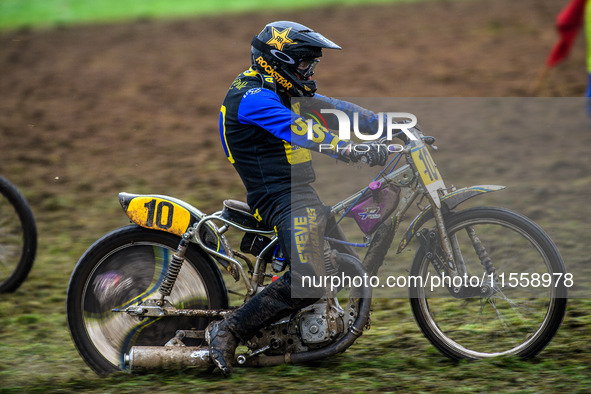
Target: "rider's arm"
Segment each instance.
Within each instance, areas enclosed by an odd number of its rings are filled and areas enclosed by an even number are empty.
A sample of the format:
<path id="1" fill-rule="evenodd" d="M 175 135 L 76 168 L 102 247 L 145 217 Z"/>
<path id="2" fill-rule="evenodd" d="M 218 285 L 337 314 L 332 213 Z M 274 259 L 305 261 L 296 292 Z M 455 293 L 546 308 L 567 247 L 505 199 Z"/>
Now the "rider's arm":
<path id="1" fill-rule="evenodd" d="M 365 134 L 374 135 L 376 139 L 387 136 L 387 119 L 386 114 L 382 114 L 382 131 L 381 135 L 375 135 L 380 127 L 380 115 L 358 105 L 346 101 L 324 96 L 316 93 L 309 103 L 319 112 L 323 109 L 335 109 L 343 112 L 352 120 L 355 113 L 358 113 L 358 129 L 360 133 Z M 337 130 L 339 125 L 336 115 L 325 114 L 324 118 L 329 128 Z M 394 134 L 406 142 L 406 137 L 402 131 Z"/>
<path id="2" fill-rule="evenodd" d="M 261 88 L 255 88 L 246 92 L 241 101 L 238 111 L 238 118 L 241 123 L 255 125 L 264 129 L 283 140 L 310 150 L 322 152 L 334 157 L 336 149 L 346 145 L 349 141 L 342 141 L 334 134 L 321 125 L 315 122 L 312 123 L 312 139 L 308 139 L 308 129 L 306 121 L 300 116 L 283 105 L 278 95 L 269 89 Z"/>
<path id="3" fill-rule="evenodd" d="M 359 114 L 359 131 L 364 134 L 375 134 L 379 127 L 379 119 L 378 115 L 371 111 L 358 105 L 346 101 L 324 96 L 320 94 L 316 93 L 313 98 L 313 105 L 321 109 L 337 109 L 347 114 L 348 118 L 352 120 L 354 112 Z M 337 130 L 339 125 L 336 116 L 332 116 L 328 114 L 323 116 L 327 122 L 329 128 Z M 329 122 L 337 123 L 334 125 Z"/>

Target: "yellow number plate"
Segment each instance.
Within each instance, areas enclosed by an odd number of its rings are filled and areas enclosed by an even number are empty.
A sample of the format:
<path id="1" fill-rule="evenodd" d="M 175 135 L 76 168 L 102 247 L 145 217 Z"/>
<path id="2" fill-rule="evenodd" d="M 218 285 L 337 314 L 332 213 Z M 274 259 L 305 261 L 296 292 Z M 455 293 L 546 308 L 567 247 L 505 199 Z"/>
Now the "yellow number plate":
<path id="1" fill-rule="evenodd" d="M 181 206 L 171 201 L 151 196 L 142 196 L 131 199 L 126 212 L 132 221 L 144 227 L 165 231 L 182 236 L 187 230 L 190 224 L 191 218 L 190 212 Z"/>
<path id="2" fill-rule="evenodd" d="M 442 179 L 437 168 L 426 146 L 423 145 L 412 149 L 411 154 L 417 169 L 422 180 L 425 186 L 429 185 Z"/>

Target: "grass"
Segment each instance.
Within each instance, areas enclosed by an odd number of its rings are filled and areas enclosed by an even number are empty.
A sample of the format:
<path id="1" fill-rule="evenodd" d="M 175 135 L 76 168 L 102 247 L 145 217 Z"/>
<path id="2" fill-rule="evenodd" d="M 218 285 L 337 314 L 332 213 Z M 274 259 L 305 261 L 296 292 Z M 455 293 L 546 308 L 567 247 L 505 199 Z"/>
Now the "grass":
<path id="1" fill-rule="evenodd" d="M 229 380 L 194 369 L 134 375 L 122 374 L 101 378 L 88 371 L 71 345 L 68 337 L 63 314 L 52 313 L 41 316 L 29 313 L 24 317 L 7 317 L 5 313 L 0 320 L 3 330 L 13 333 L 9 338 L 3 334 L 0 346 L 3 362 L 0 368 L 0 393 L 39 392 L 108 392 L 129 393 L 147 390 L 155 392 L 217 391 L 317 391 L 321 386 L 323 390 L 353 392 L 382 391 L 499 392 L 508 391 L 531 392 L 584 392 L 591 388 L 591 375 L 584 357 L 589 333 L 573 322 L 567 322 L 549 347 L 536 359 L 528 361 L 510 357 L 473 362 L 451 362 L 434 350 L 421 335 L 410 314 L 406 300 L 375 300 L 372 318 L 373 328 L 366 332 L 351 349 L 341 355 L 308 365 L 296 366 L 281 365 L 276 367 L 253 369 L 238 368 Z M 18 312 L 24 307 L 29 309 L 31 300 L 23 300 L 22 295 L 4 297 L 1 305 L 4 312 Z M 584 315 L 583 320 L 589 325 L 588 311 L 591 306 L 588 300 L 571 300 L 569 315 Z M 55 306 L 38 304 L 34 310 L 53 309 Z"/>
<path id="2" fill-rule="evenodd" d="M 50 26 L 79 23 L 120 21 L 139 18 L 184 17 L 199 15 L 206 15 L 252 11 L 260 11 L 290 9 L 303 9 L 331 5 L 349 5 L 420 1 L 422 0 L 301 0 L 294 2 L 288 2 L 280 0 L 254 0 L 250 1 L 238 0 L 177 0 L 173 1 L 163 0 L 99 0 L 95 1 L 77 0 L 0 0 L 0 30 L 30 27 Z"/>

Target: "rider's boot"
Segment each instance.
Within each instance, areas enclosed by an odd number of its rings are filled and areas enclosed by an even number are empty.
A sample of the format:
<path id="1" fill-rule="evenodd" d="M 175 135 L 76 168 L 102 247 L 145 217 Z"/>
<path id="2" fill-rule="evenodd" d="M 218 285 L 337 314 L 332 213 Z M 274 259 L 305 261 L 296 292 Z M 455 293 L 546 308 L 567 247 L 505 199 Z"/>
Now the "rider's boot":
<path id="1" fill-rule="evenodd" d="M 223 320 L 211 323 L 206 330 L 206 339 L 209 345 L 210 357 L 215 366 L 219 368 L 226 377 L 232 373 L 232 364 L 235 350 L 239 342 L 245 343 L 261 329 L 272 322 L 289 315 L 307 305 L 314 303 L 316 299 L 306 299 L 292 298 L 290 288 L 291 274 L 289 271 L 280 278 L 267 286 L 247 302 L 237 309 L 226 315 Z"/>
<path id="2" fill-rule="evenodd" d="M 232 373 L 232 363 L 234 359 L 235 350 L 238 344 L 238 339 L 229 326 L 227 320 L 215 321 L 208 326 L 206 332 L 206 340 L 209 345 L 209 351 L 210 357 L 215 366 L 219 368 L 223 375 L 228 376 Z"/>

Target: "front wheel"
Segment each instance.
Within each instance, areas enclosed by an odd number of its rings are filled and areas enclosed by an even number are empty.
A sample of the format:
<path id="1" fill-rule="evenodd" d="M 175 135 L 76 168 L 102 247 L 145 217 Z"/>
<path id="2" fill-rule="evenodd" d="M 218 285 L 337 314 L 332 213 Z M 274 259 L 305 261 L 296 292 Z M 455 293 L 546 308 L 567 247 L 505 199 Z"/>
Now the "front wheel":
<path id="1" fill-rule="evenodd" d="M 453 247 L 454 260 L 462 274 L 454 283 L 450 277 L 443 277 L 434 266 L 438 266 L 437 259 L 427 259 L 428 254 L 423 245 L 418 249 L 411 266 L 410 276 L 417 279 L 418 285 L 410 287 L 410 301 L 415 318 L 423 333 L 436 348 L 451 359 L 479 359 L 507 355 L 531 357 L 537 354 L 548 344 L 559 328 L 565 312 L 567 300 L 566 288 L 570 282 L 561 257 L 554 243 L 542 229 L 526 217 L 502 208 L 474 208 L 445 216 L 445 225 Z M 454 288 L 467 285 L 489 289 L 484 295 L 468 298 L 453 297 Z M 434 255 L 440 257 L 442 253 L 440 246 Z"/>
<path id="2" fill-rule="evenodd" d="M 73 340 L 80 354 L 88 365 L 97 373 L 103 375 L 125 369 L 124 356 L 134 346 L 163 346 L 180 329 L 192 329 L 203 330 L 209 323 L 208 319 L 193 317 L 136 317 L 123 312 L 113 312 L 113 309 L 124 309 L 147 299 L 160 297 L 159 288 L 172 257 L 181 239 L 171 234 L 130 225 L 116 230 L 104 236 L 93 244 L 80 259 L 73 272 L 69 283 L 67 295 L 67 318 Z M 167 298 L 176 308 L 191 309 L 224 309 L 228 307 L 227 291 L 220 273 L 207 255 L 194 245 L 190 245 L 185 254 L 185 259 L 171 294 Z M 203 340 L 193 339 L 192 343 L 185 343 L 191 346 L 199 346 Z"/>

